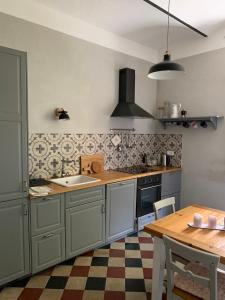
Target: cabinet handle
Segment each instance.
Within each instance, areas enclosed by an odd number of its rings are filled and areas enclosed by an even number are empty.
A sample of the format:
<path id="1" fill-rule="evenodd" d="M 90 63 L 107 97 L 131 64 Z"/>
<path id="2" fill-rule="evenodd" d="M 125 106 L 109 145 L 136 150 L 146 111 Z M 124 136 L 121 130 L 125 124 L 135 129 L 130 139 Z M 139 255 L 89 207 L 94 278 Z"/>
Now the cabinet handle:
<path id="1" fill-rule="evenodd" d="M 102 214 L 106 213 L 105 212 L 105 206 L 106 205 L 102 204 L 101 209 Z"/>
<path id="2" fill-rule="evenodd" d="M 27 192 L 28 188 L 28 184 L 27 180 L 24 180 L 23 183 L 23 191 Z"/>
<path id="3" fill-rule="evenodd" d="M 160 184 L 161 185 L 156 185 L 148 187 L 143 188 L 139 188 L 137 189 L 141 191 L 150 189 L 154 188 L 159 187 L 162 185 Z"/>
<path id="4" fill-rule="evenodd" d="M 24 215 L 28 215 L 28 205 L 27 204 L 23 204 L 23 209 Z"/>
<path id="5" fill-rule="evenodd" d="M 51 237 L 55 235 L 54 233 L 51 233 L 43 235 L 42 239 L 43 237 L 43 239 Z"/>
<path id="6" fill-rule="evenodd" d="M 54 198 L 52 197 L 43 197 L 44 200 L 54 200 Z"/>

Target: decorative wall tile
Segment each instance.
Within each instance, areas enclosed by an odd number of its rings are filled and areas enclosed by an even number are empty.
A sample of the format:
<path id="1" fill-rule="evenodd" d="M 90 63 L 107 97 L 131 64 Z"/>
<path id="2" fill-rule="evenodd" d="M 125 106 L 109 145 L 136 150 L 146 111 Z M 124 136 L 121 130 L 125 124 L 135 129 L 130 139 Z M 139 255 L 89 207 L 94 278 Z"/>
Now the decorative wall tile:
<path id="1" fill-rule="evenodd" d="M 121 139 L 121 143 L 118 148 L 112 144 L 111 139 L 119 132 L 111 134 L 83 134 L 67 133 L 63 134 L 59 133 L 52 133 L 48 134 L 40 133 L 34 133 L 29 136 L 29 173 L 31 178 L 49 178 L 55 176 L 61 176 L 62 159 L 67 160 L 65 167 L 66 171 L 70 174 L 78 174 L 80 171 L 80 156 L 86 154 L 103 153 L 105 157 L 105 169 L 114 169 L 120 167 L 141 164 L 142 160 L 141 159 L 144 152 L 153 158 L 157 158 L 168 150 L 173 150 L 175 154 L 172 160 L 172 164 L 175 166 L 181 166 L 182 135 L 176 134 L 130 134 L 118 133 Z"/>

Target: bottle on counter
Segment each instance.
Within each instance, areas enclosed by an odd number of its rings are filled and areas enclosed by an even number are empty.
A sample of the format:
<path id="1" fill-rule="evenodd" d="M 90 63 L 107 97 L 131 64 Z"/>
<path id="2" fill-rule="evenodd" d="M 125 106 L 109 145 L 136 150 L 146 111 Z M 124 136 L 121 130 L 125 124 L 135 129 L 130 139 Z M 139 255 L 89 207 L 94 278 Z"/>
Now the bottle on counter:
<path id="1" fill-rule="evenodd" d="M 166 154 L 162 154 L 162 166 L 166 167 L 167 165 L 167 158 Z"/>
<path id="2" fill-rule="evenodd" d="M 147 164 L 147 154 L 145 153 L 143 153 L 142 158 L 142 162 L 143 164 Z"/>

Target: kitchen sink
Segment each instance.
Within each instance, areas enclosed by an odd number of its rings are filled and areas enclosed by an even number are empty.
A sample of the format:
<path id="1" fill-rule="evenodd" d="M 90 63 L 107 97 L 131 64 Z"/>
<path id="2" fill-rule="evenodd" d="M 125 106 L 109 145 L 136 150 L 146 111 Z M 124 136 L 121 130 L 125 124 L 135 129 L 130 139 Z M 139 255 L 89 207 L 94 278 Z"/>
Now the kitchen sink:
<path id="1" fill-rule="evenodd" d="M 48 180 L 54 183 L 62 186 L 69 187 L 81 185 L 91 183 L 93 183 L 101 180 L 99 179 L 88 176 L 82 175 L 77 175 L 73 176 L 70 176 L 61 178 L 53 179 Z"/>

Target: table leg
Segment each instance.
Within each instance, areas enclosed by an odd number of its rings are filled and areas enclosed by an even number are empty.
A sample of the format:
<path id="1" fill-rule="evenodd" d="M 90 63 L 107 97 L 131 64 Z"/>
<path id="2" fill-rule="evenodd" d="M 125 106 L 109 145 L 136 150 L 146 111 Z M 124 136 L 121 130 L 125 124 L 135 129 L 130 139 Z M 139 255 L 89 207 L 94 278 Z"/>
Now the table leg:
<path id="1" fill-rule="evenodd" d="M 157 237 L 154 237 L 154 241 L 153 248 L 154 251 L 153 256 L 153 268 L 152 287 L 152 294 L 151 299 L 154 300 L 160 300 L 162 299 L 163 287 L 164 271 L 165 265 L 165 248 L 164 243 L 162 239 Z"/>

